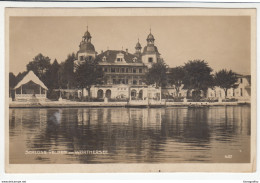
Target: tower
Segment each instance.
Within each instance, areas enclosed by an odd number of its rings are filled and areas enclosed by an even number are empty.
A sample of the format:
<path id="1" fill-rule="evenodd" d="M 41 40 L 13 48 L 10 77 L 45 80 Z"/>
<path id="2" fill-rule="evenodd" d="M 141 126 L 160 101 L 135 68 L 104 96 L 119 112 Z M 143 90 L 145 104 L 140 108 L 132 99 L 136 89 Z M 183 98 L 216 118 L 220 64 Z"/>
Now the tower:
<path id="1" fill-rule="evenodd" d="M 146 42 L 147 40 L 147 44 L 144 48 L 142 55 L 142 59 L 143 63 L 149 67 L 151 67 L 153 63 L 157 63 L 160 57 L 160 53 L 159 53 L 157 48 L 154 44 L 155 39 L 152 33 L 151 34 L 151 30 L 150 28 L 150 32 L 148 36 L 147 37 Z"/>
<path id="2" fill-rule="evenodd" d="M 138 41 L 135 47 L 135 51 L 136 49 L 135 54 L 135 55 L 140 56 L 141 56 L 141 51 L 142 47 L 140 43 L 139 44 L 139 39 L 138 37 Z"/>
<path id="3" fill-rule="evenodd" d="M 91 39 L 92 37 L 88 30 L 88 26 L 87 29 L 87 30 L 82 38 L 82 42 L 81 40 L 79 47 L 79 51 L 77 53 L 78 57 L 78 61 L 82 61 L 81 62 L 86 60 L 87 59 L 95 59 L 96 55 L 95 47 L 94 46 L 91 42 Z"/>

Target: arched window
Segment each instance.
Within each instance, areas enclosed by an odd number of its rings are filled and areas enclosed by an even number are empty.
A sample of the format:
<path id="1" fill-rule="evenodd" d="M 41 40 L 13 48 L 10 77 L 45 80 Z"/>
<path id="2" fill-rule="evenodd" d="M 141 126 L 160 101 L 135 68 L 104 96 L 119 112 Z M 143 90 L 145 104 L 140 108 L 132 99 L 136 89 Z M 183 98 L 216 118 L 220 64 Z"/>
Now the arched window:
<path id="1" fill-rule="evenodd" d="M 135 89 L 131 90 L 131 98 L 132 100 L 136 99 L 136 97 L 137 93 Z"/>
<path id="2" fill-rule="evenodd" d="M 99 89 L 97 93 L 97 98 L 101 99 L 102 97 L 103 99 L 103 90 Z"/>
<path id="3" fill-rule="evenodd" d="M 141 99 L 143 98 L 143 90 L 140 90 L 139 93 L 138 98 Z"/>
<path id="4" fill-rule="evenodd" d="M 107 98 L 111 98 L 111 90 L 109 89 L 107 90 L 106 91 L 105 95 L 106 97 Z"/>

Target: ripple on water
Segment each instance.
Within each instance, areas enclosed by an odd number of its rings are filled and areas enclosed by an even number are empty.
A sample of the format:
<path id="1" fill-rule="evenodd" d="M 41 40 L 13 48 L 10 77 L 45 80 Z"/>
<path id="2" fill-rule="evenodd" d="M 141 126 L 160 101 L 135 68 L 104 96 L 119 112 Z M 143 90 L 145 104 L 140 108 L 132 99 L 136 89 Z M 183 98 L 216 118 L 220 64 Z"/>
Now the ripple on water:
<path id="1" fill-rule="evenodd" d="M 187 108 L 178 108 L 174 107 L 168 108 L 137 109 L 131 108 L 97 108 L 31 109 L 9 109 L 10 163 L 169 163 L 192 162 L 196 163 L 203 162 L 216 162 L 223 163 L 227 162 L 223 155 L 233 153 L 234 160 L 228 160 L 228 162 L 250 162 L 250 129 L 251 125 L 250 110 L 249 106 L 233 106 L 228 107 L 213 107 L 206 110 L 202 109 L 190 110 Z M 73 152 L 79 150 L 102 150 L 107 151 L 107 154 L 97 155 L 92 154 L 78 155 L 73 154 L 55 155 L 44 155 L 36 156 L 23 154 L 27 150 L 39 150 L 46 151 L 53 150 Z"/>

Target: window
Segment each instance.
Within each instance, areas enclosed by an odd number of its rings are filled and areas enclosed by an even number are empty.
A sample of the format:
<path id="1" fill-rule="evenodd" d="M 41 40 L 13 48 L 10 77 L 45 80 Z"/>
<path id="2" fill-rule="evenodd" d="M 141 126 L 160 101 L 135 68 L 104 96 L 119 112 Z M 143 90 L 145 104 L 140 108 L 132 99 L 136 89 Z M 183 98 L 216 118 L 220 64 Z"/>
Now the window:
<path id="1" fill-rule="evenodd" d="M 119 52 L 116 56 L 116 62 L 123 62 L 124 60 L 124 54 L 120 52 L 120 54 Z"/>
<path id="2" fill-rule="evenodd" d="M 102 71 L 102 67 L 98 67 L 97 70 L 97 71 L 101 72 Z"/>
<path id="3" fill-rule="evenodd" d="M 137 58 L 135 56 L 133 59 L 133 62 L 136 62 L 137 60 Z"/>
<path id="4" fill-rule="evenodd" d="M 139 85 L 142 85 L 142 81 L 140 79 L 139 81 Z"/>
<path id="5" fill-rule="evenodd" d="M 243 96 L 243 90 L 244 89 L 240 88 L 240 95 Z"/>
<path id="6" fill-rule="evenodd" d="M 116 68 L 116 72 L 118 73 L 119 72 L 119 68 Z"/>
<path id="7" fill-rule="evenodd" d="M 115 68 L 111 68 L 111 72 L 115 72 Z"/>
<path id="8" fill-rule="evenodd" d="M 125 84 L 128 84 L 128 79 L 126 79 L 125 82 Z"/>
<path id="9" fill-rule="evenodd" d="M 123 68 L 121 68 L 121 72 L 124 73 L 125 71 L 125 69 Z"/>
<path id="10" fill-rule="evenodd" d="M 107 72 L 107 68 L 104 68 L 104 72 Z"/>
<path id="11" fill-rule="evenodd" d="M 88 59 L 91 60 L 92 60 L 92 56 L 89 56 Z"/>
<path id="12" fill-rule="evenodd" d="M 142 73 L 142 69 L 139 69 L 139 73 Z"/>
<path id="13" fill-rule="evenodd" d="M 122 80 L 122 84 L 125 84 L 125 80 L 123 78 Z"/>
<path id="14" fill-rule="evenodd" d="M 134 67 L 133 72 L 134 73 L 136 73 L 136 69 Z"/>
<path id="15" fill-rule="evenodd" d="M 80 61 L 83 61 L 84 59 L 84 57 L 82 56 L 80 56 Z"/>
<path id="16" fill-rule="evenodd" d="M 106 60 L 106 56 L 104 56 L 102 60 L 104 63 Z"/>
<path id="17" fill-rule="evenodd" d="M 136 85 L 137 83 L 137 81 L 135 80 L 133 80 L 133 84 Z"/>
<path id="18" fill-rule="evenodd" d="M 153 58 L 151 57 L 149 57 L 148 60 L 149 63 L 152 63 L 153 62 Z"/>
<path id="19" fill-rule="evenodd" d="M 243 78 L 241 78 L 240 81 L 240 83 L 243 83 Z"/>
<path id="20" fill-rule="evenodd" d="M 128 68 L 126 68 L 126 73 L 128 73 Z"/>
<path id="21" fill-rule="evenodd" d="M 113 84 L 116 84 L 116 79 L 113 79 Z"/>

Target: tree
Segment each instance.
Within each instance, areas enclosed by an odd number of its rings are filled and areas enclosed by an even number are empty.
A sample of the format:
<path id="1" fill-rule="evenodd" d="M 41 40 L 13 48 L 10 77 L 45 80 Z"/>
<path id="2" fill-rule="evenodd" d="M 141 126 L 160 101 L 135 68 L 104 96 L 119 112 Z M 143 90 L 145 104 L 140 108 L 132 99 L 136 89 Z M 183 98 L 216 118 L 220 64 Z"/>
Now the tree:
<path id="1" fill-rule="evenodd" d="M 88 94 L 89 99 L 91 96 L 90 90 L 92 85 L 101 84 L 103 83 L 104 74 L 101 67 L 99 67 L 97 62 L 95 60 L 91 59 L 86 59 L 85 62 L 76 66 L 75 79 L 77 83 L 78 88 L 81 88 L 82 90 L 82 95 L 83 93 L 83 89 L 86 88 L 88 92 L 89 96 Z"/>
<path id="2" fill-rule="evenodd" d="M 231 88 L 237 88 L 238 84 L 236 84 L 238 79 L 238 75 L 234 72 L 231 70 L 227 71 L 226 69 L 223 69 L 215 73 L 214 79 L 215 81 L 215 85 L 220 87 L 221 88 L 225 91 L 225 99 L 227 96 L 227 90 Z"/>
<path id="3" fill-rule="evenodd" d="M 30 61 L 28 65 L 27 63 L 27 71 L 33 70 L 32 71 L 44 82 L 46 82 L 46 73 L 50 68 L 51 67 L 50 58 L 48 57 L 43 56 L 40 52 L 38 55 L 33 58 L 33 61 Z"/>
<path id="4" fill-rule="evenodd" d="M 175 86 L 176 90 L 177 96 L 179 96 L 180 88 L 182 86 L 185 75 L 185 72 L 183 67 L 179 66 L 177 67 L 172 68 L 171 67 L 170 72 L 168 76 L 168 83 Z"/>
<path id="5" fill-rule="evenodd" d="M 11 72 L 9 72 L 9 97 L 10 95 L 13 99 L 14 97 L 14 91 L 12 90 L 15 86 L 16 84 L 16 79 L 15 75 Z"/>
<path id="6" fill-rule="evenodd" d="M 66 60 L 60 64 L 59 77 L 59 84 L 61 88 L 69 88 L 74 87 L 76 82 L 75 83 L 74 72 L 74 62 L 76 59 L 76 55 L 73 53 L 68 55 Z"/>
<path id="7" fill-rule="evenodd" d="M 15 85 L 19 83 L 25 76 L 26 74 L 27 76 L 28 71 L 25 71 L 21 73 L 20 71 L 16 77 L 16 84 Z"/>
<path id="8" fill-rule="evenodd" d="M 158 87 L 162 87 L 166 86 L 167 82 L 167 67 L 168 67 L 163 60 L 161 60 L 156 63 L 153 64 L 151 68 L 150 68 L 146 74 L 146 83 L 149 84 L 155 84 L 157 88 Z"/>
<path id="9" fill-rule="evenodd" d="M 192 60 L 194 61 L 190 61 L 184 65 L 185 75 L 183 82 L 184 84 L 184 88 L 189 90 L 187 91 L 194 90 L 194 96 L 193 96 L 195 100 L 199 100 L 201 92 L 202 90 L 204 94 L 204 96 L 207 92 L 208 88 L 213 87 L 214 83 L 213 76 L 211 73 L 213 70 L 208 65 L 208 63 L 203 60 Z"/>
<path id="10" fill-rule="evenodd" d="M 16 83 L 16 79 L 15 75 L 11 72 L 9 72 L 9 88 L 12 89 L 15 87 Z"/>
<path id="11" fill-rule="evenodd" d="M 52 89 L 59 88 L 59 70 L 60 66 L 56 59 L 55 59 L 53 63 L 51 65 L 49 69 L 46 73 L 47 78 L 46 79 L 46 84 L 49 89 Z"/>

